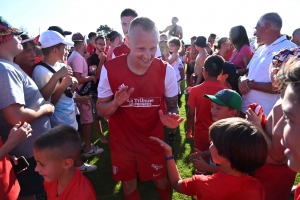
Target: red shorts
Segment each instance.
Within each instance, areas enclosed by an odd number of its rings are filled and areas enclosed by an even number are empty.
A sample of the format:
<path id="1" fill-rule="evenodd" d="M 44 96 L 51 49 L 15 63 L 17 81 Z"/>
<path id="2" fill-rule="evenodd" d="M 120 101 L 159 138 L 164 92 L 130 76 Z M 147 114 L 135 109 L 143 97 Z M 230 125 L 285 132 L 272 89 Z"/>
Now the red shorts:
<path id="1" fill-rule="evenodd" d="M 157 155 L 150 156 L 122 155 L 112 152 L 111 151 L 112 165 L 112 175 L 114 180 L 119 181 L 128 181 L 132 180 L 136 178 L 138 173 L 140 181 L 154 180 L 158 180 L 166 177 L 166 162 L 164 158 L 164 153 Z"/>
<path id="2" fill-rule="evenodd" d="M 261 183 L 263 186 L 265 190 L 265 199 L 268 200 L 278 200 L 289 199 L 290 192 L 294 182 L 296 174 L 297 173 L 293 171 L 286 165 L 288 164 L 281 165 L 277 165 L 265 164 L 265 165 L 258 169 L 254 172 L 254 177 L 258 179 Z"/>

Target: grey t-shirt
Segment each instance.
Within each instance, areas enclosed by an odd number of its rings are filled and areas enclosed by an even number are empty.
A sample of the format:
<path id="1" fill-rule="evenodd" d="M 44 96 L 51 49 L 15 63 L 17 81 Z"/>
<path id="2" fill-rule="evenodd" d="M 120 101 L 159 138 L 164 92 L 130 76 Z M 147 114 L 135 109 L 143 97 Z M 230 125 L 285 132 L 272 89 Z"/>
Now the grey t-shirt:
<path id="1" fill-rule="evenodd" d="M 2 112 L 2 109 L 7 107 L 13 104 L 17 104 L 24 105 L 25 108 L 38 109 L 45 102 L 37 86 L 33 80 L 16 64 L 2 59 L 0 59 L 0 86 L 1 90 L 0 99 L 0 136 L 5 144 L 10 131 L 13 126 L 6 121 Z M 33 144 L 35 139 L 41 134 L 50 129 L 50 123 L 49 116 L 43 116 L 30 123 L 33 131 L 32 136 L 27 139 L 19 145 L 8 154 L 18 156 L 23 156 L 27 158 L 33 157 Z"/>

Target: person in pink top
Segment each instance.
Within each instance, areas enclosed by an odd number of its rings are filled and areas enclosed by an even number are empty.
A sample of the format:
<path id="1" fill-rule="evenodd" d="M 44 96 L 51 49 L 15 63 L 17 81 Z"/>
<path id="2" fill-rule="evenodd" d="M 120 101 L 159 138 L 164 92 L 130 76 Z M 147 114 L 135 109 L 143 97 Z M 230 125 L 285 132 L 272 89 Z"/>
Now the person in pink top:
<path id="1" fill-rule="evenodd" d="M 231 27 L 230 34 L 230 39 L 235 48 L 230 59 L 228 60 L 231 62 L 236 66 L 237 70 L 237 74 L 242 75 L 246 74 L 248 70 L 246 68 L 249 62 L 252 57 L 252 52 L 250 46 L 249 41 L 246 30 L 243 26 L 239 25 L 232 28 Z"/>

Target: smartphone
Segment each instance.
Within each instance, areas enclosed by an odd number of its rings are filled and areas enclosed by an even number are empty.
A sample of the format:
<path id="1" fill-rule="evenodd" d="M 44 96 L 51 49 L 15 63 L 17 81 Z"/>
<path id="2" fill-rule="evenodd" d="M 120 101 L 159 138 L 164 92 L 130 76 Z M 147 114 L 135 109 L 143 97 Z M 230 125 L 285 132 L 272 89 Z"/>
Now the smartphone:
<path id="1" fill-rule="evenodd" d="M 22 156 L 18 158 L 17 159 L 18 164 L 16 165 L 12 162 L 13 169 L 16 174 L 20 173 L 25 170 L 29 167 L 29 163 L 27 161 L 24 156 Z"/>

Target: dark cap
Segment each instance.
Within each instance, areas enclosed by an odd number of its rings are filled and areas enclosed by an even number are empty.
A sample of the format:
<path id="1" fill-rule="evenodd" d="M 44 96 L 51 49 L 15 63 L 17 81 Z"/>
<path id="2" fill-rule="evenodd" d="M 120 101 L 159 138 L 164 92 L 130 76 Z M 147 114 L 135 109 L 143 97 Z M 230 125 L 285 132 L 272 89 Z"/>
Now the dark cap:
<path id="1" fill-rule="evenodd" d="M 1 16 L 0 17 L 0 44 L 3 43 L 7 42 L 9 39 L 13 38 L 13 35 L 19 35 L 23 33 L 22 31 L 12 26 Z"/>
<path id="2" fill-rule="evenodd" d="M 30 41 L 34 41 L 35 38 L 33 37 L 31 37 L 27 34 L 23 34 L 19 36 L 23 39 L 22 40 L 21 43 L 25 43 Z"/>
<path id="3" fill-rule="evenodd" d="M 73 42 L 78 41 L 85 41 L 85 35 L 84 37 L 81 33 L 77 32 L 78 33 L 74 33 L 72 36 L 72 40 Z"/>
<path id="4" fill-rule="evenodd" d="M 107 38 L 111 41 L 112 40 L 119 35 L 121 34 L 116 31 L 111 31 L 108 35 L 107 33 Z"/>
<path id="5" fill-rule="evenodd" d="M 197 46 L 202 47 L 202 48 L 207 47 L 207 45 L 206 38 L 204 36 L 200 36 L 198 37 L 197 37 L 196 41 L 193 43 Z"/>
<path id="6" fill-rule="evenodd" d="M 61 27 L 57 26 L 51 26 L 47 29 L 50 30 L 55 31 L 59 33 L 64 36 L 69 35 L 71 35 L 73 33 L 69 31 L 64 31 Z"/>

